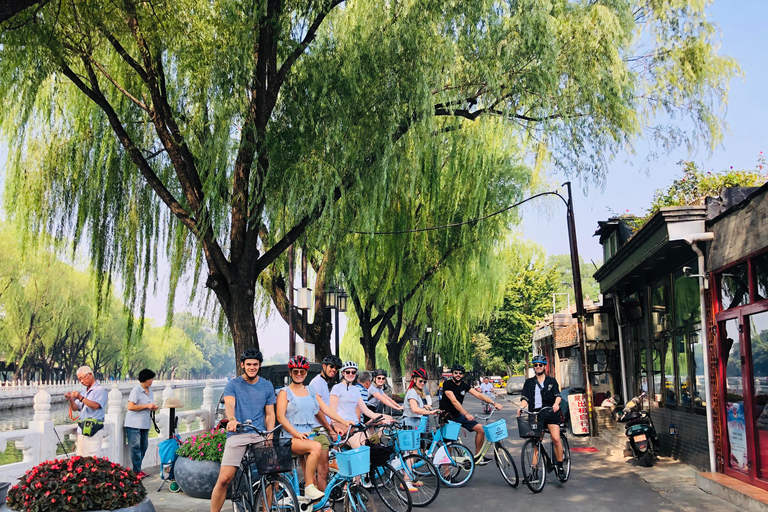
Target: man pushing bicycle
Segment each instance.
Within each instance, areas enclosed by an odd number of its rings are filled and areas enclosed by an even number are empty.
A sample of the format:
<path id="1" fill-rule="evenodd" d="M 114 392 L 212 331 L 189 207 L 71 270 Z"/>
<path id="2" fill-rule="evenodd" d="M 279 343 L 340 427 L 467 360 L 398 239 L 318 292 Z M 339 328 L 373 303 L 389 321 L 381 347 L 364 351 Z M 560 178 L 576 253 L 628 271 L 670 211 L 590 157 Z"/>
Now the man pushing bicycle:
<path id="1" fill-rule="evenodd" d="M 547 359 L 544 355 L 536 355 L 532 360 L 535 376 L 525 380 L 522 392 L 521 407 L 518 411 L 518 416 L 522 415 L 524 408 L 538 413 L 539 421 L 548 428 L 555 451 L 556 465 L 559 476 L 564 477 L 565 473 L 563 465 L 563 447 L 560 437 L 560 422 L 561 418 L 560 409 L 561 397 L 558 381 L 554 378 L 545 374 Z M 550 409 L 541 410 L 546 407 Z"/>

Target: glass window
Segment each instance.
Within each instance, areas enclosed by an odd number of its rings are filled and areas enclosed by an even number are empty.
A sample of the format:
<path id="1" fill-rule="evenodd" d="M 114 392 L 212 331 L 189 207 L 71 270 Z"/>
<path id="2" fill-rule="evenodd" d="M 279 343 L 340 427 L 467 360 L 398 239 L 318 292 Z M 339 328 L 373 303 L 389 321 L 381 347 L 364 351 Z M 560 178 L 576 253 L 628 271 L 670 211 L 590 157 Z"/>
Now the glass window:
<path id="1" fill-rule="evenodd" d="M 757 256 L 754 260 L 754 266 L 753 266 L 756 277 L 756 290 L 757 300 L 768 299 L 768 253 Z"/>
<path id="2" fill-rule="evenodd" d="M 696 327 L 700 322 L 700 301 L 699 278 L 685 276 L 681 267 L 674 275 L 674 311 L 675 327 Z M 686 266 L 691 268 L 693 274 L 698 274 L 697 263 L 695 260 Z"/>
<path id="3" fill-rule="evenodd" d="M 661 338 L 656 338 L 653 342 L 653 392 L 656 396 L 654 397 L 657 402 L 663 401 L 662 395 L 661 380 L 662 343 Z"/>
<path id="4" fill-rule="evenodd" d="M 768 478 L 768 312 L 749 315 L 750 336 L 752 359 L 752 379 L 753 383 L 752 412 L 756 424 L 757 458 L 760 462 L 760 478 Z"/>
<path id="5" fill-rule="evenodd" d="M 677 357 L 677 362 L 679 399 L 677 404 L 688 406 L 692 405 L 690 377 L 688 363 L 688 354 L 686 349 L 685 334 L 677 334 L 675 338 L 675 349 Z"/>
<path id="6" fill-rule="evenodd" d="M 725 310 L 745 305 L 749 303 L 749 292 L 748 269 L 747 263 L 743 263 L 730 268 L 719 275 L 720 279 L 720 296 L 722 309 Z"/>
<path id="7" fill-rule="evenodd" d="M 668 306 L 667 279 L 662 280 L 653 284 L 651 288 L 651 321 L 653 328 L 653 334 L 657 335 L 669 329 L 668 320 Z"/>
<path id="8" fill-rule="evenodd" d="M 693 405 L 696 407 L 706 407 L 706 398 L 704 392 L 705 387 L 704 376 L 704 347 L 701 341 L 698 330 L 689 334 L 689 341 L 692 364 L 691 374 L 693 378 L 692 383 Z"/>
<path id="9" fill-rule="evenodd" d="M 723 352 L 725 371 L 726 407 L 727 419 L 726 428 L 728 436 L 729 450 L 728 463 L 730 468 L 748 474 L 748 460 L 746 434 L 746 424 L 745 420 L 741 356 L 738 319 L 730 319 L 721 324 L 721 343 Z"/>
<path id="10" fill-rule="evenodd" d="M 664 387 L 663 392 L 665 395 L 664 403 L 675 405 L 677 404 L 677 392 L 675 384 L 675 355 L 674 346 L 671 342 L 671 336 L 667 334 L 664 339 L 664 346 L 665 350 L 664 359 Z"/>

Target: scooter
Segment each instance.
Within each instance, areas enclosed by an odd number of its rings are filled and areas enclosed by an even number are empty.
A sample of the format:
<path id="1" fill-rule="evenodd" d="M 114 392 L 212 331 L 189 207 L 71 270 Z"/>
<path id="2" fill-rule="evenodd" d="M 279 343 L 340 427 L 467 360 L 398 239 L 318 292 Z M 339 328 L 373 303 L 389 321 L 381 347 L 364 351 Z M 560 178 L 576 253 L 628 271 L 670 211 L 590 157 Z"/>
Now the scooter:
<path id="1" fill-rule="evenodd" d="M 618 421 L 626 423 L 625 428 L 625 434 L 629 440 L 628 442 L 634 460 L 640 462 L 646 467 L 652 467 L 655 463 L 658 452 L 659 445 L 657 433 L 652 420 L 648 412 L 644 410 L 642 405 L 645 392 L 629 401 L 626 405 Z"/>

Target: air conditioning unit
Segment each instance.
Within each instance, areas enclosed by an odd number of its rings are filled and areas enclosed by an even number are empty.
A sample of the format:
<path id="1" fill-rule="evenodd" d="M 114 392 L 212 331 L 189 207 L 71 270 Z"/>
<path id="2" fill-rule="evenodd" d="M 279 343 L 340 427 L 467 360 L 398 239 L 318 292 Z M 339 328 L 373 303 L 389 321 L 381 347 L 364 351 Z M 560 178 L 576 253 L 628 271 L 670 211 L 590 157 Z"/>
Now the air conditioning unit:
<path id="1" fill-rule="evenodd" d="M 606 341 L 611 338 L 611 319 L 609 315 L 605 313 L 597 313 L 586 319 L 586 327 L 585 327 L 587 339 L 591 341 L 599 340 Z"/>

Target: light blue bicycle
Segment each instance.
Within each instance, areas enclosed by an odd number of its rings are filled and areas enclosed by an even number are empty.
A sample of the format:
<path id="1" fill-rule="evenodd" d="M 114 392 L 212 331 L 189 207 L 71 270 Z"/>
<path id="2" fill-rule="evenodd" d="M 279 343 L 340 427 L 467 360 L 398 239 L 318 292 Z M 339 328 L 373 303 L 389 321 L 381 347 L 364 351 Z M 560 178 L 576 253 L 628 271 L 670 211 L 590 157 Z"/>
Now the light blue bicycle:
<path id="1" fill-rule="evenodd" d="M 466 484 L 473 475 L 475 467 L 473 455 L 467 447 L 457 442 L 460 432 L 461 424 L 448 420 L 444 425 L 428 433 L 428 417 L 422 417 L 418 431 L 422 433 L 422 441 L 418 454 L 429 459 L 437 469 L 441 482 L 449 487 L 460 487 Z"/>

